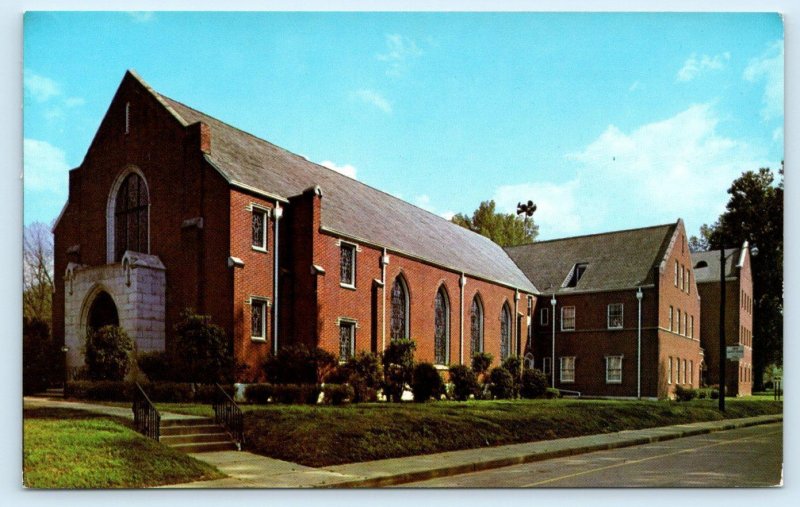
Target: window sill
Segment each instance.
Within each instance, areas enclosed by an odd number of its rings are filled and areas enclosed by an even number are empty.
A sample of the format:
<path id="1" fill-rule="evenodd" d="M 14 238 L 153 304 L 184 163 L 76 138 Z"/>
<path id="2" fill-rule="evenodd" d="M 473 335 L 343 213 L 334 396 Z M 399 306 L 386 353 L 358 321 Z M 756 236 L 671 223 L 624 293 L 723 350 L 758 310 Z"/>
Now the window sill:
<path id="1" fill-rule="evenodd" d="M 622 381 L 611 381 L 607 380 L 606 383 L 607 384 L 614 384 L 618 385 L 622 384 Z"/>
<path id="2" fill-rule="evenodd" d="M 618 327 L 608 327 L 607 330 L 622 330 L 625 328 L 621 326 Z"/>
<path id="3" fill-rule="evenodd" d="M 251 246 L 251 250 L 264 253 L 268 253 L 268 249 L 266 248 L 261 247 Z"/>
<path id="4" fill-rule="evenodd" d="M 435 369 L 439 371 L 449 371 L 449 366 L 442 364 L 434 364 Z"/>
<path id="5" fill-rule="evenodd" d="M 260 343 L 265 343 L 267 342 L 266 338 L 262 337 L 251 337 L 251 341 L 253 342 Z"/>
<path id="6" fill-rule="evenodd" d="M 354 284 L 350 284 L 340 283 L 340 287 L 343 288 L 350 290 L 356 290 L 356 286 Z"/>
<path id="7" fill-rule="evenodd" d="M 576 382 L 573 380 L 560 380 L 560 383 L 565 384 L 573 384 Z"/>
<path id="8" fill-rule="evenodd" d="M 575 331 L 575 328 L 570 328 L 572 329 L 561 329 L 561 332 L 571 332 Z"/>

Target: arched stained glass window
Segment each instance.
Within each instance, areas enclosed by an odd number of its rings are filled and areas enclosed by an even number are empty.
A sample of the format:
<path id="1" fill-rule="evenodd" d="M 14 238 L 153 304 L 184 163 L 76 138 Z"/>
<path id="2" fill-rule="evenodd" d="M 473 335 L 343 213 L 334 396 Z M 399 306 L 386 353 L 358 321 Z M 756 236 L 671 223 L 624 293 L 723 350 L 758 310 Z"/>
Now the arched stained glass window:
<path id="1" fill-rule="evenodd" d="M 394 340 L 408 338 L 408 320 L 409 322 L 408 307 L 409 301 L 407 288 L 405 283 L 401 276 L 398 276 L 393 283 L 391 294 L 391 339 Z"/>
<path id="2" fill-rule="evenodd" d="M 507 305 L 504 305 L 501 313 L 501 350 L 500 352 L 502 361 L 509 357 L 511 346 L 511 315 Z"/>
<path id="3" fill-rule="evenodd" d="M 435 298 L 434 341 L 434 360 L 435 364 L 447 365 L 449 361 L 447 356 L 449 337 L 449 302 L 447 296 L 443 287 L 438 290 Z"/>
<path id="4" fill-rule="evenodd" d="M 471 307 L 470 317 L 471 331 L 471 343 L 470 356 L 483 351 L 483 309 L 478 294 L 473 299 Z"/>
<path id="5" fill-rule="evenodd" d="M 121 261 L 125 251 L 128 250 L 145 253 L 149 253 L 148 239 L 149 235 L 148 227 L 149 199 L 147 188 L 143 179 L 136 173 L 131 173 L 123 181 L 116 196 L 114 217 L 115 223 L 114 235 L 115 243 L 115 261 Z"/>

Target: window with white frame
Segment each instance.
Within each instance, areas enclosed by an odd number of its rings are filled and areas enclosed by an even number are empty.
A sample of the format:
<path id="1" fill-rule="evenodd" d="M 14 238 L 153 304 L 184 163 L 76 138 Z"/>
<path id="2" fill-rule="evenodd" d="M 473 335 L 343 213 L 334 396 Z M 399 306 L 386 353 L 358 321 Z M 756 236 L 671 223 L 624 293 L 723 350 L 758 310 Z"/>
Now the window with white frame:
<path id="1" fill-rule="evenodd" d="M 682 379 L 682 383 L 685 384 L 687 383 L 687 360 L 683 359 Z"/>
<path id="2" fill-rule="evenodd" d="M 560 357 L 560 381 L 564 383 L 571 383 L 575 381 L 575 359 L 574 355 L 569 357 Z"/>
<path id="3" fill-rule="evenodd" d="M 676 313 L 677 321 L 676 319 L 677 325 L 676 330 L 677 334 L 681 334 L 681 322 L 682 317 L 681 310 L 677 309 Z"/>
<path id="4" fill-rule="evenodd" d="M 689 335 L 692 339 L 694 336 L 694 317 L 693 315 L 689 317 L 691 318 L 690 319 Z"/>
<path id="5" fill-rule="evenodd" d="M 606 383 L 613 384 L 622 383 L 622 362 L 623 356 L 618 355 L 616 356 L 606 356 Z"/>
<path id="6" fill-rule="evenodd" d="M 353 321 L 341 320 L 339 326 L 339 362 L 345 362 L 354 356 L 355 348 L 355 337 L 356 323 Z"/>
<path id="7" fill-rule="evenodd" d="M 542 361 L 542 372 L 546 374 L 550 374 L 551 372 L 551 358 L 549 357 L 544 357 Z"/>
<path id="8" fill-rule="evenodd" d="M 340 245 L 340 284 L 349 287 L 355 287 L 356 275 L 356 246 L 352 244 L 342 242 Z"/>
<path id="9" fill-rule="evenodd" d="M 564 331 L 571 330 L 575 330 L 575 325 L 576 315 L 574 306 L 566 306 L 561 308 L 561 330 Z"/>
<path id="10" fill-rule="evenodd" d="M 607 324 L 609 329 L 623 329 L 623 303 L 614 303 L 608 305 L 607 312 Z"/>
<path id="11" fill-rule="evenodd" d="M 680 267 L 679 278 L 679 287 L 683 292 L 684 288 L 684 282 L 685 268 L 682 264 Z"/>
<path id="12" fill-rule="evenodd" d="M 252 207 L 252 248 L 258 250 L 267 251 L 268 231 L 268 212 L 263 209 Z"/>
<path id="13" fill-rule="evenodd" d="M 674 283 L 675 287 L 678 287 L 679 267 L 679 263 L 676 259 L 674 266 Z"/>
<path id="14" fill-rule="evenodd" d="M 540 325 L 548 325 L 549 323 L 549 308 L 544 308 L 544 307 L 540 309 Z"/>
<path id="15" fill-rule="evenodd" d="M 251 299 L 251 338 L 254 340 L 266 340 L 266 329 L 267 301 L 262 299 Z"/>
<path id="16" fill-rule="evenodd" d="M 680 358 L 676 358 L 676 369 L 675 373 L 676 373 L 674 381 L 675 381 L 675 384 L 680 384 L 681 382 L 681 360 Z"/>
<path id="17" fill-rule="evenodd" d="M 686 277 L 685 281 L 686 285 L 686 289 L 687 294 L 690 294 L 690 287 L 691 289 L 690 280 L 690 271 L 688 268 L 686 272 Z"/>
<path id="18" fill-rule="evenodd" d="M 673 306 L 670 306 L 668 312 L 668 330 L 671 331 L 673 330 L 673 315 L 674 309 L 673 311 Z"/>
<path id="19" fill-rule="evenodd" d="M 688 384 L 693 384 L 693 360 L 689 360 L 688 373 Z"/>
<path id="20" fill-rule="evenodd" d="M 668 384 L 672 384 L 673 368 L 673 359 L 674 358 L 670 357 L 668 362 L 667 381 Z"/>

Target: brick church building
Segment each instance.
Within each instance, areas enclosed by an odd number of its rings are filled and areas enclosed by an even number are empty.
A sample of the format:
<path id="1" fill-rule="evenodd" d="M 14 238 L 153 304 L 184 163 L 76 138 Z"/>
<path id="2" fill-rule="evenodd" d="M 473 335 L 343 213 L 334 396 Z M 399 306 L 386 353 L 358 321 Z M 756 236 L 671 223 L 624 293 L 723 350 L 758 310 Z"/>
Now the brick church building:
<path id="1" fill-rule="evenodd" d="M 73 373 L 83 362 L 81 350 L 87 329 L 117 323 L 134 338 L 139 351 L 165 350 L 183 308 L 210 315 L 231 339 L 236 360 L 249 366 L 240 381 L 259 380 L 262 361 L 282 344 L 301 343 L 320 346 L 344 359 L 359 351 L 382 351 L 391 339 L 409 337 L 417 342 L 417 359 L 441 366 L 468 363 L 474 351 L 488 351 L 498 360 L 522 351 L 528 331 L 527 309 L 536 305 L 534 285 L 503 249 L 488 239 L 392 196 L 298 156 L 156 92 L 132 71 L 126 73 L 80 166 L 69 172 L 69 198 L 54 227 L 56 287 L 53 314 L 54 335 L 68 346 L 67 362 Z"/>

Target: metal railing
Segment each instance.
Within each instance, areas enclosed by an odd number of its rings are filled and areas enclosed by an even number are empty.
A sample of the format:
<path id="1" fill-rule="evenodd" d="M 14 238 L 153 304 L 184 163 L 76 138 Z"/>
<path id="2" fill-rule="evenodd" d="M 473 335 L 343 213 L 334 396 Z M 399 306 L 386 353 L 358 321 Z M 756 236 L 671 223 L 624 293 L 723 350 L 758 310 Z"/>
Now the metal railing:
<path id="1" fill-rule="evenodd" d="M 134 416 L 134 423 L 136 430 L 148 437 L 158 441 L 160 437 L 160 424 L 161 416 L 139 383 L 136 381 L 136 388 L 133 395 L 133 403 L 132 408 Z"/>
<path id="2" fill-rule="evenodd" d="M 217 388 L 212 406 L 215 414 L 215 423 L 223 426 L 230 434 L 237 446 L 240 451 L 244 442 L 243 421 L 243 414 L 240 408 L 223 388 L 219 384 L 215 384 Z"/>

